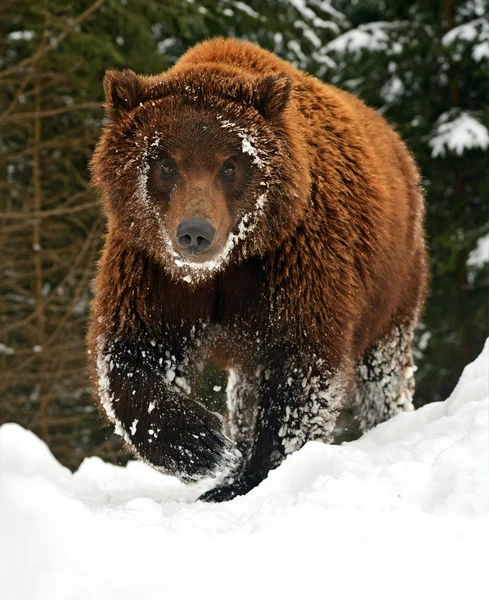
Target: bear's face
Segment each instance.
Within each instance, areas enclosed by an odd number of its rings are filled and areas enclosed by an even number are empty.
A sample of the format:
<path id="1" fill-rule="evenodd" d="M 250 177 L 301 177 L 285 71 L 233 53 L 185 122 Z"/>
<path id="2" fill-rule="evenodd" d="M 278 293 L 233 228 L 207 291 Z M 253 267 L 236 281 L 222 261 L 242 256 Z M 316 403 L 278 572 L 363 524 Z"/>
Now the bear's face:
<path id="1" fill-rule="evenodd" d="M 300 195 L 304 192 L 304 167 L 295 161 L 293 144 L 281 118 L 289 98 L 289 82 L 284 78 L 268 78 L 236 86 L 235 78 L 218 78 L 215 74 L 190 72 L 176 79 L 142 78 L 123 72 L 119 74 L 108 73 L 106 84 L 107 105 L 110 121 L 95 154 L 93 165 L 95 182 L 102 188 L 111 224 L 128 243 L 148 253 L 156 259 L 174 276 L 190 281 L 198 281 L 224 266 L 231 260 L 239 260 L 247 255 L 262 254 L 289 234 L 297 225 L 304 208 Z"/>
<path id="2" fill-rule="evenodd" d="M 235 121 L 231 122 L 215 112 L 196 108 L 175 105 L 175 99 L 160 102 L 158 119 L 159 131 L 147 136 L 147 150 L 140 166 L 140 191 L 164 238 L 165 250 L 173 260 L 173 264 L 181 271 L 182 267 L 202 271 L 214 270 L 228 259 L 238 239 L 240 228 L 243 239 L 245 231 L 256 228 L 265 200 L 265 159 L 259 156 L 267 152 L 266 141 L 240 127 Z M 249 237 L 248 246 L 256 237 Z"/>

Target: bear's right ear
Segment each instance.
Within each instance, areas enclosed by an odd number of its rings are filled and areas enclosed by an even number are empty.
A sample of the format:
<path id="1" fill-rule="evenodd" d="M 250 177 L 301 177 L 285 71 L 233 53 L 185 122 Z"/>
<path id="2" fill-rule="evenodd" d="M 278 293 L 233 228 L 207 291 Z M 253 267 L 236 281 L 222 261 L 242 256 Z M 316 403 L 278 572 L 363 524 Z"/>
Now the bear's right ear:
<path id="1" fill-rule="evenodd" d="M 280 115 L 285 108 L 290 98 L 292 87 L 291 79 L 283 72 L 275 76 L 267 76 L 259 80 L 255 85 L 255 97 L 254 104 L 256 109 L 267 119 L 272 119 Z"/>
<path id="2" fill-rule="evenodd" d="M 132 110 L 147 98 L 147 86 L 144 79 L 135 74 L 132 70 L 127 69 L 120 71 L 108 70 L 105 75 L 103 84 L 104 88 L 106 101 L 105 106 L 108 118 L 113 121 L 117 121 L 124 113 L 128 113 Z"/>

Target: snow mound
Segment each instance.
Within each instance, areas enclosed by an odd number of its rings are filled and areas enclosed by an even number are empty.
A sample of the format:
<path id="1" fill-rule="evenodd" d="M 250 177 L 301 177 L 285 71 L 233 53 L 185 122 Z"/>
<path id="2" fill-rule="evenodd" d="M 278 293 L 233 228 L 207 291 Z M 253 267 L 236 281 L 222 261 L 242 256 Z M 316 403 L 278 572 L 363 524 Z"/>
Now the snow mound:
<path id="1" fill-rule="evenodd" d="M 334 447 L 311 442 L 289 458 L 249 495 L 215 506 L 194 501 L 211 483 L 187 486 L 136 461 L 122 469 L 95 458 L 86 459 L 75 474 L 58 464 L 42 441 L 16 424 L 0 427 L 0 598 L 7 600 L 135 599 L 238 598 L 333 597 L 337 599 L 377 599 L 485 598 L 489 558 L 487 543 L 489 525 L 488 415 L 489 411 L 489 340 L 479 358 L 466 368 L 450 399 L 399 416 L 381 425 L 356 442 Z"/>

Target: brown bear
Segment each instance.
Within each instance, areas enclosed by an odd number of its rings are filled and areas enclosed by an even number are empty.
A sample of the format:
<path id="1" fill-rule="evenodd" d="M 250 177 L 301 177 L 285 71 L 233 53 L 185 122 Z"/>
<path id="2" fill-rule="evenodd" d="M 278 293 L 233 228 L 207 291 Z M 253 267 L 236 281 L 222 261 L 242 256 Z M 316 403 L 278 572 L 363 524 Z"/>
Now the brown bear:
<path id="1" fill-rule="evenodd" d="M 218 485 L 201 497 L 220 502 L 248 492 L 288 455 L 312 439 L 334 444 L 351 439 L 402 410 L 412 410 L 413 378 L 412 336 L 424 299 L 427 276 L 420 177 L 410 153 L 387 122 L 355 97 L 302 72 L 256 45 L 231 39 L 214 39 L 193 47 L 166 74 L 143 78 L 129 70 L 106 73 L 105 81 L 107 123 L 92 162 L 93 182 L 102 192 L 108 220 L 108 233 L 96 280 L 89 339 L 92 378 L 105 412 L 132 451 L 157 469 L 188 481 L 219 475 Z M 216 356 L 229 372 L 226 419 L 203 407 L 194 393 L 203 363 Z"/>

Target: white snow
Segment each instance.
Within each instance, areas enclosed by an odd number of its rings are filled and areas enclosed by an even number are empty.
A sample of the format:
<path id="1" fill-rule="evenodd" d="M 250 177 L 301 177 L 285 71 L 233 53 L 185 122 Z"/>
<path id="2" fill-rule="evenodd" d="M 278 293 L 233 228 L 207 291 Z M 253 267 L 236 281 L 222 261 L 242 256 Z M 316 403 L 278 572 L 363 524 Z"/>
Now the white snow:
<path id="1" fill-rule="evenodd" d="M 489 401 L 489 340 L 481 356 L 466 369 L 448 401 L 428 405 L 415 412 L 400 414 L 355 442 L 335 447 L 312 442 L 292 455 L 255 490 L 228 503 L 212 505 L 194 501 L 210 482 L 187 486 L 138 462 L 130 462 L 124 469 L 95 458 L 86 459 L 75 474 L 60 465 L 35 435 L 12 423 L 0 427 L 0 598 L 7 600 L 131 600 L 251 598 L 320 598 L 382 600 L 485 598 L 487 593 L 489 516 L 488 419 Z"/>
<path id="2" fill-rule="evenodd" d="M 250 132 L 231 121 L 224 119 L 219 115 L 218 116 L 221 127 L 227 129 L 234 131 L 242 141 L 242 152 L 248 154 L 254 158 L 252 162 L 260 168 L 265 168 L 265 160 L 260 157 L 260 153 L 256 146 L 256 141 L 254 135 Z"/>
<path id="3" fill-rule="evenodd" d="M 475 61 L 479 62 L 485 59 L 489 59 L 489 39 L 486 40 L 474 45 L 472 51 L 472 55 Z"/>
<path id="4" fill-rule="evenodd" d="M 381 90 L 381 95 L 387 103 L 392 104 L 396 102 L 401 100 L 405 91 L 405 87 L 403 82 L 399 76 L 394 74 L 386 81 Z"/>
<path id="5" fill-rule="evenodd" d="M 24 41 L 28 41 L 32 40 L 35 36 L 35 32 L 31 30 L 23 30 L 21 31 L 15 31 L 11 32 L 7 35 L 7 39 L 9 40 L 13 40 L 17 41 L 21 40 Z"/>
<path id="6" fill-rule="evenodd" d="M 12 355 L 16 353 L 15 352 L 14 348 L 8 346 L 2 343 L 0 343 L 0 354 Z"/>
<path id="7" fill-rule="evenodd" d="M 247 153 L 253 157 L 253 163 L 256 163 L 260 168 L 264 164 L 263 160 L 259 157 L 256 149 L 251 143 L 249 139 L 245 137 L 242 137 L 242 152 Z"/>
<path id="8" fill-rule="evenodd" d="M 233 2 L 233 7 L 245 13 L 249 16 L 255 19 L 262 20 L 264 20 L 263 19 L 260 14 L 255 11 L 250 7 L 243 2 L 238 1 L 236 2 L 237 1 Z"/>
<path id="9" fill-rule="evenodd" d="M 326 50 L 337 52 L 342 54 L 347 53 L 359 54 L 362 50 L 377 51 L 388 51 L 391 53 L 396 53 L 400 52 L 401 48 L 400 44 L 390 41 L 388 30 L 397 27 L 398 22 L 383 22 L 379 21 L 361 25 L 355 29 L 352 29 L 340 35 L 326 45 Z"/>
<path id="10" fill-rule="evenodd" d="M 314 28 L 319 29 L 329 29 L 335 32 L 339 31 L 338 25 L 333 21 L 326 21 L 318 16 L 312 8 L 307 4 L 312 4 L 302 0 L 287 0 L 289 4 L 293 6 L 303 17 L 311 23 Z M 338 19 L 344 20 L 344 16 L 332 7 L 329 2 L 324 1 L 315 3 L 321 10 Z"/>
<path id="11" fill-rule="evenodd" d="M 449 111 L 440 115 L 431 138 L 428 142 L 432 149 L 432 157 L 444 156 L 448 150 L 460 155 L 466 150 L 474 148 L 478 148 L 485 150 L 489 145 L 489 131 L 485 126 L 467 112 L 461 112 L 456 115 Z"/>
<path id="12" fill-rule="evenodd" d="M 171 382 L 175 379 L 176 375 L 175 371 L 173 369 L 169 368 L 166 372 L 166 377 L 167 381 L 171 383 Z"/>
<path id="13" fill-rule="evenodd" d="M 467 262 L 467 266 L 478 267 L 482 267 L 484 264 L 489 263 L 489 233 L 477 240 L 477 244 L 475 248 L 470 252 Z"/>
<path id="14" fill-rule="evenodd" d="M 489 24 L 484 16 L 453 28 L 444 35 L 441 42 L 446 46 L 451 44 L 458 39 L 466 41 L 474 41 L 478 36 L 480 30 L 485 31 L 489 31 Z"/>
<path id="15" fill-rule="evenodd" d="M 442 40 L 443 45 L 453 48 L 453 55 L 457 60 L 461 59 L 461 47 L 466 43 L 472 43 L 472 56 L 475 61 L 480 61 L 489 57 L 489 20 L 484 16 L 453 28 L 449 32 L 445 34 Z"/>

